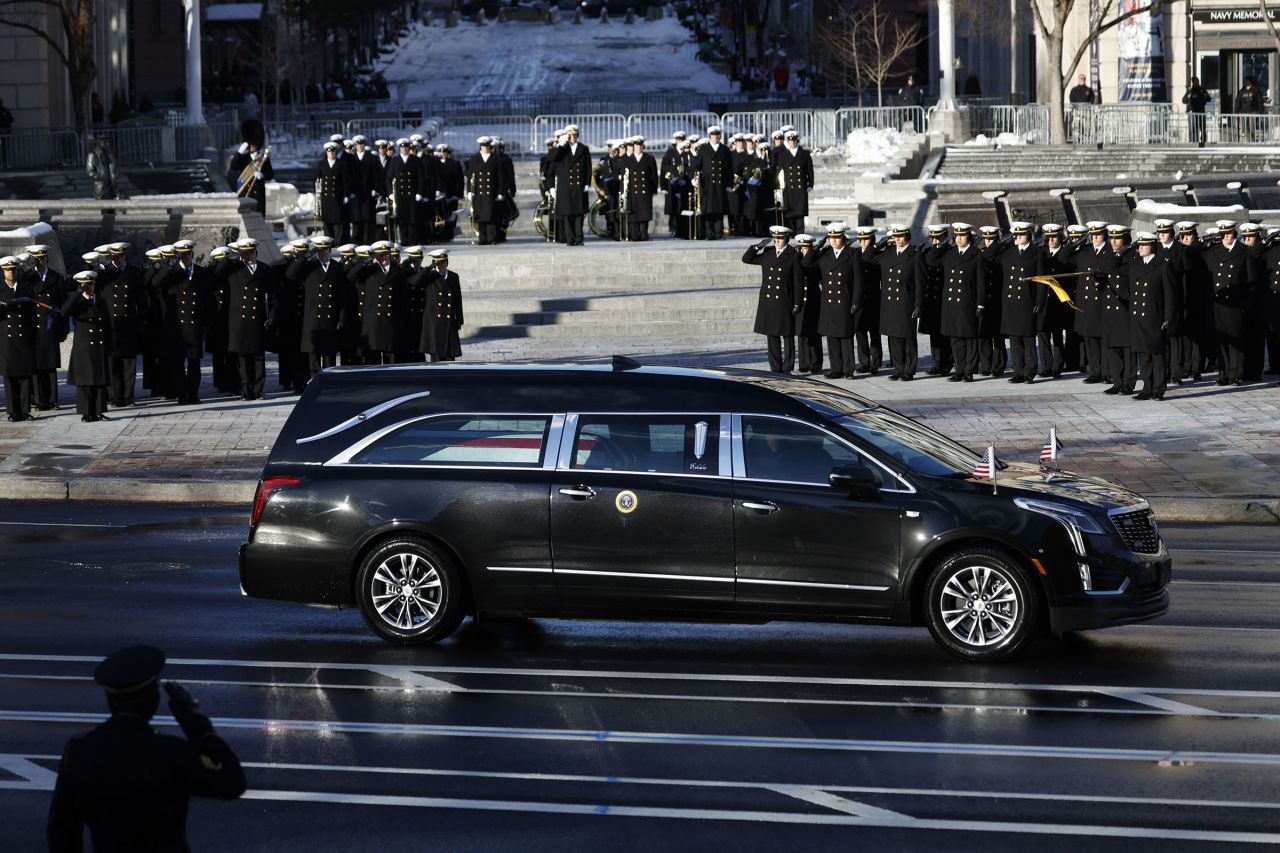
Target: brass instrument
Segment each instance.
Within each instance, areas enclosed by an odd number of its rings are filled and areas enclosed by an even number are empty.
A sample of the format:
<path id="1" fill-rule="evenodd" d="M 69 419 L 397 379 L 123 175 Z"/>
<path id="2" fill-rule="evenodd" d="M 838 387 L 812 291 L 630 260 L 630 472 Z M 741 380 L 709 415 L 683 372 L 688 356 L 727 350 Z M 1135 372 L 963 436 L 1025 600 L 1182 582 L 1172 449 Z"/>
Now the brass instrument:
<path id="1" fill-rule="evenodd" d="M 595 237 L 609 238 L 608 224 L 601 220 L 608 215 L 606 198 L 598 198 L 590 205 L 587 220 L 588 228 Z"/>
<path id="2" fill-rule="evenodd" d="M 248 196 L 255 188 L 257 172 L 261 171 L 270 155 L 270 146 L 250 155 L 250 160 L 243 169 L 237 179 L 237 186 L 236 195 L 240 197 Z"/>
<path id="3" fill-rule="evenodd" d="M 702 198 L 700 184 L 700 176 L 695 174 L 692 180 L 693 210 L 693 215 L 690 219 L 690 234 L 689 239 L 694 240 L 698 239 L 698 236 L 702 213 Z"/>
<path id="4" fill-rule="evenodd" d="M 599 199 L 604 199 L 607 195 L 606 191 L 601 181 L 601 177 L 603 169 L 603 161 L 598 161 L 593 167 L 591 177 L 591 183 L 596 192 Z"/>
<path id="5" fill-rule="evenodd" d="M 629 232 L 627 218 L 629 211 L 629 201 L 628 197 L 631 171 L 628 167 L 623 169 L 622 184 L 617 213 L 618 231 L 619 238 L 626 242 L 629 238 Z"/>
<path id="6" fill-rule="evenodd" d="M 786 172 L 785 167 L 780 167 L 776 183 L 777 187 L 774 194 L 775 208 L 775 224 L 780 226 L 784 225 L 785 211 L 784 195 L 786 187 Z"/>

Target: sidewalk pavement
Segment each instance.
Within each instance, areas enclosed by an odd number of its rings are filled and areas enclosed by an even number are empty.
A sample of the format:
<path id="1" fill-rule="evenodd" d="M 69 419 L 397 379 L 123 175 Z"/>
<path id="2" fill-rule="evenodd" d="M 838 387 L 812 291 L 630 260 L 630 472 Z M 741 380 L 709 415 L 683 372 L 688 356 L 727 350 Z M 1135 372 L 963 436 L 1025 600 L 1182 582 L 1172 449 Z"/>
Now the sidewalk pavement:
<path id="1" fill-rule="evenodd" d="M 1211 379 L 1172 388 L 1165 402 L 1142 402 L 1104 395 L 1099 385 L 1085 386 L 1077 374 L 1027 385 L 1008 384 L 1006 378 L 985 378 L 969 385 L 922 375 L 912 382 L 890 382 L 885 369 L 874 377 L 833 381 L 914 417 L 976 449 L 993 443 L 1001 459 L 1035 462 L 1052 426 L 1064 445 L 1061 467 L 1114 480 L 1150 498 L 1162 521 L 1280 522 L 1280 390 L 1273 381 L 1219 389 Z M 61 387 L 63 408 L 21 424 L 0 423 L 0 499 L 240 503 L 249 505 L 266 456 L 296 397 L 271 391 L 265 400 L 247 402 L 217 394 L 206 385 L 201 406 L 182 406 L 143 397 L 136 408 L 110 411 L 107 422 L 84 423 L 75 415 L 71 388 Z M 651 364 L 765 369 L 763 337 L 748 334 L 671 339 L 649 337 L 579 340 L 463 340 L 465 361 L 518 360 L 601 361 L 617 351 Z M 268 389 L 275 386 L 274 364 L 268 364 Z"/>

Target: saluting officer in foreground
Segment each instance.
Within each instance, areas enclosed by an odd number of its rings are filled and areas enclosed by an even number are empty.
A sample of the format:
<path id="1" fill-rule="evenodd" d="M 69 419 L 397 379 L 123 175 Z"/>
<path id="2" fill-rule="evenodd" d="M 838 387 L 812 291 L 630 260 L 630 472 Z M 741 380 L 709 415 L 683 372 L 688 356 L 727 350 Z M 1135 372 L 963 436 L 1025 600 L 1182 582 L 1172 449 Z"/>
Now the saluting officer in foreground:
<path id="1" fill-rule="evenodd" d="M 93 678 L 105 689 L 111 717 L 94 731 L 71 738 L 63 753 L 48 816 L 47 837 L 51 853 L 79 853 L 83 848 L 83 831 L 88 828 L 94 853 L 135 853 L 139 851 L 189 851 L 185 829 L 189 797 L 193 795 L 235 800 L 245 792 L 246 780 L 239 761 L 188 692 L 175 682 L 164 683 L 170 708 L 186 739 L 157 733 L 148 725 L 160 702 L 159 676 L 166 659 L 160 649 L 136 645 L 111 654 L 96 667 Z"/>
<path id="2" fill-rule="evenodd" d="M 421 352 L 430 356 L 432 362 L 456 360 L 461 354 L 460 329 L 464 322 L 459 274 L 448 269 L 448 252 L 443 249 L 434 249 L 428 254 L 430 266 L 425 273 L 424 307 L 420 347 Z"/>
<path id="3" fill-rule="evenodd" d="M 864 257 L 879 265 L 881 289 L 880 331 L 888 336 L 890 358 L 893 370 L 889 378 L 894 381 L 911 381 L 916 373 L 918 360 L 917 323 L 920 313 L 915 301 L 920 290 L 924 273 L 919 251 L 910 244 L 910 231 L 905 225 L 891 224 L 890 229 L 891 246 L 879 249 L 869 256 L 864 250 Z"/>
<path id="4" fill-rule="evenodd" d="M 828 224 L 825 243 L 803 257 L 802 265 L 807 268 L 816 268 L 819 272 L 818 284 L 821 296 L 821 306 L 818 323 L 818 334 L 826 337 L 830 367 L 826 374 L 828 378 L 855 378 L 853 335 L 854 331 L 854 314 L 861 298 L 861 260 L 857 251 L 846 246 L 847 225 L 843 223 Z"/>

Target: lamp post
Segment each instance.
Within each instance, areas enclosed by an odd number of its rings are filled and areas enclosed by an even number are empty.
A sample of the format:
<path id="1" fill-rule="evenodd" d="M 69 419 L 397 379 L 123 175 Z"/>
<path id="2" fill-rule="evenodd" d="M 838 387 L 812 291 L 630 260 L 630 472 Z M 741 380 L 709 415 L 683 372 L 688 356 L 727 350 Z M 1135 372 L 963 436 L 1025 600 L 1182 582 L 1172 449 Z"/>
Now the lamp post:
<path id="1" fill-rule="evenodd" d="M 939 110 L 955 110 L 955 49 L 953 4 L 952 0 L 938 0 L 938 34 L 939 56 L 938 66 L 940 74 L 937 106 Z"/>
<path id="2" fill-rule="evenodd" d="M 202 105 L 201 30 L 200 19 L 200 0 L 184 0 L 184 10 L 186 45 L 186 92 L 187 124 L 199 126 L 205 124 Z"/>

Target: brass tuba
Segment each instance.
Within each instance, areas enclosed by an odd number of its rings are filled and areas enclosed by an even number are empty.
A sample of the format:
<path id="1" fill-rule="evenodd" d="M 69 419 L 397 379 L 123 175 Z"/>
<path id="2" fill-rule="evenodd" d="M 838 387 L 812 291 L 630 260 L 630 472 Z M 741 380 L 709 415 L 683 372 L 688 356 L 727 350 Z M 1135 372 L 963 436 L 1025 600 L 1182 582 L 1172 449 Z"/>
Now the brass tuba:
<path id="1" fill-rule="evenodd" d="M 777 187 L 774 194 L 775 208 L 775 220 L 777 225 L 784 225 L 785 213 L 785 206 L 784 197 L 786 186 L 786 172 L 785 167 L 780 167 L 776 183 Z"/>

